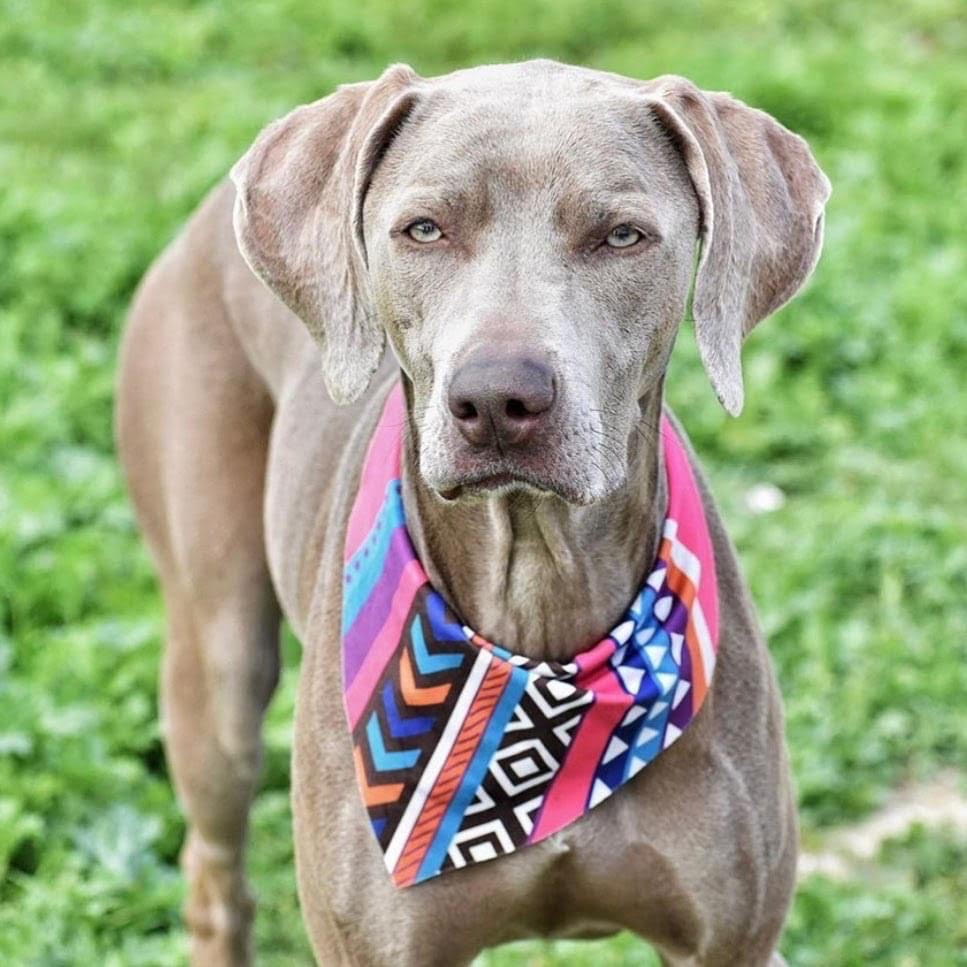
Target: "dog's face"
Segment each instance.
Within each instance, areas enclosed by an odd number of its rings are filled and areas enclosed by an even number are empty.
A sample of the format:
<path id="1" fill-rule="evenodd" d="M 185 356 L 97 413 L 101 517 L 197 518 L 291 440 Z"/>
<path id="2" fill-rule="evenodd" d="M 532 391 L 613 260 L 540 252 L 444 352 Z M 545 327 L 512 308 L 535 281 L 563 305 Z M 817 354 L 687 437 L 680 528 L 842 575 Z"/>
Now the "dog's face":
<path id="1" fill-rule="evenodd" d="M 640 416 L 639 400 L 658 384 L 687 300 L 699 227 L 698 205 L 683 160 L 655 120 L 627 92 L 578 82 L 556 92 L 518 83 L 506 73 L 492 72 L 493 80 L 478 87 L 430 92 L 414 107 L 375 171 L 363 208 L 363 230 L 373 304 L 409 382 L 421 473 L 429 486 L 451 500 L 489 489 L 526 486 L 582 504 L 598 499 L 622 485 Z"/>
<path id="2" fill-rule="evenodd" d="M 707 95 L 679 77 L 642 82 L 544 61 L 474 69 L 427 81 L 398 66 L 372 84 L 350 86 L 271 125 L 232 172 L 238 191 L 235 219 L 240 248 L 253 269 L 301 317 L 321 344 L 326 382 L 337 401 L 355 400 L 366 387 L 388 336 L 406 377 L 421 474 L 444 499 L 463 499 L 489 490 L 525 487 L 586 504 L 610 494 L 625 481 L 645 396 L 658 388 L 691 287 L 698 240 L 702 254 L 694 279 L 693 312 L 700 353 L 713 386 L 726 409 L 737 414 L 743 397 L 739 352 L 743 337 L 758 321 L 789 299 L 809 275 L 821 247 L 823 206 L 830 187 L 803 142 L 772 119 L 725 95 Z"/>

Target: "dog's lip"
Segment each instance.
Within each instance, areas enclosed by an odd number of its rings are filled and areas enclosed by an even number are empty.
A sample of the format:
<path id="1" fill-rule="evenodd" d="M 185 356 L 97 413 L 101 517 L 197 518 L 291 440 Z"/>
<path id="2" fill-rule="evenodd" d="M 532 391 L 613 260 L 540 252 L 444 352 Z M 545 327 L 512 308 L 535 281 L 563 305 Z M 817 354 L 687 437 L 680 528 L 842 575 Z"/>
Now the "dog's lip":
<path id="1" fill-rule="evenodd" d="M 507 492 L 517 489 L 525 489 L 546 494 L 558 493 L 555 488 L 542 481 L 536 480 L 528 475 L 509 471 L 501 471 L 470 476 L 437 488 L 437 492 L 444 500 L 453 501 L 470 494 L 490 494 L 503 491 Z"/>

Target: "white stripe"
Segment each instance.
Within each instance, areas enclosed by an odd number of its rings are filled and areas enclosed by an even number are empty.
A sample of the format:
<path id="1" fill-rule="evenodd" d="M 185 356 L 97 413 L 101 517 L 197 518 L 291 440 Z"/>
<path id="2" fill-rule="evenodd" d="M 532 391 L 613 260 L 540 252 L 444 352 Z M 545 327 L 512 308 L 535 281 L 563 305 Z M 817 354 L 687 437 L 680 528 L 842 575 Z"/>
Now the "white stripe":
<path id="1" fill-rule="evenodd" d="M 671 541 L 671 557 L 673 562 L 679 570 L 685 573 L 697 590 L 701 574 L 701 564 L 699 558 L 694 554 L 683 544 L 675 539 Z"/>
<path id="2" fill-rule="evenodd" d="M 690 616 L 694 626 L 704 667 L 706 684 L 710 686 L 712 674 L 716 661 L 716 657 L 702 609 L 699 601 L 696 597 L 690 610 Z"/>
<path id="3" fill-rule="evenodd" d="M 678 526 L 675 518 L 667 517 L 663 526 L 662 536 L 671 540 L 676 539 Z"/>
<path id="4" fill-rule="evenodd" d="M 492 656 L 486 649 L 480 648 L 462 691 L 413 794 L 408 803 L 384 856 L 385 863 L 390 873 L 394 870 L 411 831 L 416 822 L 455 741 L 471 704 L 491 662 Z"/>

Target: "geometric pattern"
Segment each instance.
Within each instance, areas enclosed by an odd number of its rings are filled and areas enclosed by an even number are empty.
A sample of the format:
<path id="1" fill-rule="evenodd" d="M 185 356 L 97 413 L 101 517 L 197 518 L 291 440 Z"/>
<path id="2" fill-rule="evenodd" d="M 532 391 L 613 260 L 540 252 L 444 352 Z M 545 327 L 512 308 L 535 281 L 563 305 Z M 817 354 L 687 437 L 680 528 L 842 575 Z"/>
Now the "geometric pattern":
<path id="1" fill-rule="evenodd" d="M 442 870 L 477 862 L 488 852 L 493 856 L 510 851 L 514 844 L 525 842 L 532 832 L 537 811 L 543 800 L 542 792 L 558 772 L 582 717 L 582 710 L 594 700 L 592 693 L 558 678 L 533 674 L 528 676 L 527 684 L 473 800 L 467 810 L 450 846 Z"/>
<path id="2" fill-rule="evenodd" d="M 405 409 L 399 385 L 390 393 L 368 449 L 347 530 L 342 611 L 342 654 L 344 701 L 361 798 L 390 875 L 398 886 L 407 886 L 451 870 L 492 859 L 542 839 L 583 815 L 632 779 L 682 734 L 705 700 L 714 670 L 719 623 L 714 560 L 700 495 L 682 443 L 670 420 L 663 415 L 661 429 L 669 503 L 657 557 L 644 585 L 615 629 L 597 645 L 566 663 L 533 661 L 489 642 L 461 623 L 431 586 L 407 534 L 399 477 Z"/>
<path id="3" fill-rule="evenodd" d="M 357 780 L 369 811 L 370 822 L 380 842 L 389 842 L 418 776 L 415 770 L 430 753 L 435 743 L 434 727 L 449 716 L 466 674 L 467 659 L 463 651 L 443 650 L 449 643 L 434 636 L 431 608 L 421 614 L 420 605 L 428 594 L 424 587 L 414 600 L 413 612 L 405 626 L 405 640 L 385 669 L 372 702 L 353 730 Z M 436 627 L 445 636 L 445 628 Z"/>

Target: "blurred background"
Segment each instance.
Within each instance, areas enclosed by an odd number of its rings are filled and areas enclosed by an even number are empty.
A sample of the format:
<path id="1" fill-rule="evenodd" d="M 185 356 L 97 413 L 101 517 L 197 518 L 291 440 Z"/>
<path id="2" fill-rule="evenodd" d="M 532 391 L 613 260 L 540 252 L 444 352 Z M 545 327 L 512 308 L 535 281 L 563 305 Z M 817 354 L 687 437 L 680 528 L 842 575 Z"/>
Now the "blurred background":
<path id="1" fill-rule="evenodd" d="M 645 78 L 672 71 L 761 107 L 807 138 L 833 183 L 825 252 L 808 292 L 757 330 L 746 346 L 747 407 L 739 421 L 725 417 L 704 380 L 687 325 L 676 349 L 667 389 L 704 462 L 751 583 L 782 683 L 806 849 L 799 892 L 782 945 L 790 965 L 967 965 L 967 801 L 963 779 L 967 741 L 967 177 L 967 25 L 959 0 L 852 1 L 484 0 L 471 6 L 435 0 L 170 1 L 0 0 L 0 962 L 13 965 L 161 965 L 185 963 L 177 856 L 183 829 L 166 776 L 157 716 L 156 676 L 163 626 L 157 589 L 123 492 L 112 444 L 111 410 L 116 343 L 131 292 L 149 262 L 267 121 L 343 82 L 369 79 L 400 59 L 426 75 L 483 62 L 548 56 Z M 286 674 L 268 719 L 264 789 L 254 812 L 251 867 L 260 902 L 257 938 L 261 964 L 309 964 L 295 893 L 287 787 L 293 694 L 300 646 L 286 637 Z M 623 936 L 596 944 L 530 942 L 483 955 L 484 965 L 658 964 L 642 942 Z"/>

